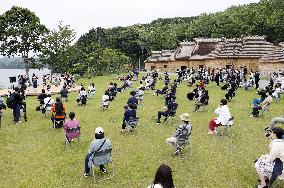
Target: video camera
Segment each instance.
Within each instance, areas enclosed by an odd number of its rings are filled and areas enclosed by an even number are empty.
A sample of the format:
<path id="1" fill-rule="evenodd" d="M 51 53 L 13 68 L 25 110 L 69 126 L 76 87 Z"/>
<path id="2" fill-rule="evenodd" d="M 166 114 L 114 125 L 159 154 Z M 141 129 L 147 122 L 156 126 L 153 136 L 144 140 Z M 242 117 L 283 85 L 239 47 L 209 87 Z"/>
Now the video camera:
<path id="1" fill-rule="evenodd" d="M 269 129 L 269 127 L 268 127 L 264 129 L 265 135 L 267 137 L 269 137 L 271 135 L 272 131 L 273 130 Z"/>

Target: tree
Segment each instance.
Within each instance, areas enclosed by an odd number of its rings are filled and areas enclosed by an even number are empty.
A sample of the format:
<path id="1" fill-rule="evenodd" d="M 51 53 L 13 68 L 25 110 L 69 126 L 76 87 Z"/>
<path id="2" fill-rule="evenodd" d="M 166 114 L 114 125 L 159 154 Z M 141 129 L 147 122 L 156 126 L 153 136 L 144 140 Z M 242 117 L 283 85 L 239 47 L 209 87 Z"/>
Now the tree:
<path id="1" fill-rule="evenodd" d="M 76 34 L 72 28 L 71 30 L 69 25 L 65 25 L 64 26 L 62 22 L 60 22 L 59 21 L 58 28 L 51 31 L 44 38 L 42 46 L 43 46 L 42 50 L 42 54 L 40 55 L 40 59 L 43 63 L 48 65 L 51 70 L 51 74 L 54 72 L 61 73 L 67 71 L 68 67 L 67 65 L 69 60 L 71 50 L 68 51 L 69 47 L 70 49 L 73 42 L 75 38 L 75 34 Z"/>
<path id="2" fill-rule="evenodd" d="M 25 8 L 13 6 L 10 10 L 6 11 L 3 15 L 0 16 L 0 50 L 1 54 L 9 57 L 12 56 L 21 56 L 25 65 L 26 69 L 27 76 L 30 68 L 38 68 L 39 64 L 35 59 L 36 55 L 40 52 L 42 48 L 41 43 L 42 45 L 42 41 L 44 34 L 49 31 L 44 25 L 40 23 L 40 19 L 32 12 Z"/>

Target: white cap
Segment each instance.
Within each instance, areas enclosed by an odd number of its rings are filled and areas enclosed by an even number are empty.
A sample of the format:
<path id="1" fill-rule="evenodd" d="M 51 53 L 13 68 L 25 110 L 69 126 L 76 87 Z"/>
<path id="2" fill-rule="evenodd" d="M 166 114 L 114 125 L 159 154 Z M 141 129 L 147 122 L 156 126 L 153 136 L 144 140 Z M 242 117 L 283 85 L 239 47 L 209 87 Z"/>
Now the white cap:
<path id="1" fill-rule="evenodd" d="M 95 129 L 95 134 L 100 134 L 104 133 L 104 132 L 103 128 L 99 127 Z"/>

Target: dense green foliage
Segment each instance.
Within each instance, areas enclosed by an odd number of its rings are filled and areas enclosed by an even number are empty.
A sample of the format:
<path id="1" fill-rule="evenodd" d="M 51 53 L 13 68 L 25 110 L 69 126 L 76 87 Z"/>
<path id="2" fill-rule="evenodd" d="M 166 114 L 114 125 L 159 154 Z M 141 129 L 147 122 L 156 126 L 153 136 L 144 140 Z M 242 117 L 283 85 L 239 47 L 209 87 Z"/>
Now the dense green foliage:
<path id="1" fill-rule="evenodd" d="M 193 40 L 193 38 L 202 37 L 225 37 L 230 38 L 254 35 L 263 35 L 267 36 L 267 40 L 271 42 L 277 43 L 284 40 L 284 25 L 283 21 L 284 17 L 284 0 L 262 0 L 258 3 L 254 3 L 247 5 L 233 6 L 224 11 L 210 14 L 204 14 L 194 17 L 158 19 L 149 24 L 143 24 L 126 27 L 117 27 L 109 29 L 98 28 L 96 29 L 92 29 L 81 37 L 78 41 L 79 44 L 89 45 L 95 43 L 103 47 L 118 49 L 131 58 L 137 67 L 138 58 L 146 59 L 151 50 L 174 49 L 176 48 L 179 42 Z"/>
<path id="2" fill-rule="evenodd" d="M 41 62 L 48 65 L 52 72 L 67 72 L 69 71 L 69 67 L 67 66 L 69 61 L 69 56 L 68 58 L 67 52 L 71 46 L 75 38 L 75 34 L 76 34 L 68 25 L 64 25 L 60 22 L 57 30 L 53 30 L 48 33 L 44 38 L 42 44 L 42 48 L 41 52 L 40 57 Z"/>
<path id="3" fill-rule="evenodd" d="M 251 111 L 250 103 L 253 98 L 258 96 L 254 89 L 246 91 L 242 89 L 238 90 L 235 98 L 228 105 L 233 116 L 235 116 L 234 124 L 225 136 L 208 135 L 207 124 L 214 115 L 214 111 L 219 104 L 220 98 L 224 97 L 224 91 L 212 84 L 207 86 L 210 95 L 209 106 L 198 113 L 194 112 L 194 101 L 187 101 L 186 94 L 191 88 L 182 83 L 177 89 L 177 104 L 178 102 L 177 116 L 167 122 L 157 125 L 153 116 L 157 116 L 157 111 L 163 110 L 164 100 L 162 96 L 156 97 L 152 91 L 146 91 L 144 98 L 144 107 L 138 107 L 139 125 L 134 133 L 120 134 L 121 124 L 124 111 L 123 107 L 128 100 L 130 89 L 118 95 L 117 99 L 110 103 L 110 110 L 103 112 L 100 108 L 101 97 L 110 81 L 122 84 L 111 76 L 99 76 L 94 79 L 79 79 L 78 84 L 82 83 L 86 86 L 91 82 L 95 82 L 96 92 L 94 98 L 88 101 L 86 106 L 77 106 L 75 100 L 79 93 L 71 93 L 69 100 L 65 105 L 68 113 L 73 110 L 76 114 L 76 118 L 81 122 L 82 138 L 79 144 L 76 139 L 69 148 L 65 148 L 63 130 L 53 130 L 51 120 L 46 118 L 40 112 L 36 112 L 35 108 L 39 103 L 36 97 L 28 97 L 27 104 L 28 122 L 16 126 L 12 120 L 12 111 L 9 109 L 3 112 L 0 142 L 0 174 L 1 187 L 72 187 L 121 188 L 146 188 L 153 181 L 156 170 L 161 163 L 168 163 L 173 170 L 174 183 L 177 188 L 248 188 L 255 187 L 258 178 L 254 168 L 253 161 L 261 155 L 269 153 L 269 142 L 262 131 L 269 123 L 272 117 L 279 116 L 283 110 L 284 101 L 273 102 L 268 113 L 257 119 L 248 117 Z M 113 179 L 98 184 L 94 184 L 92 177 L 85 178 L 83 174 L 84 168 L 84 159 L 90 144 L 94 137 L 94 129 L 100 126 L 105 129 L 105 136 L 111 140 L 113 147 L 113 159 L 116 174 Z M 179 159 L 170 155 L 175 151 L 172 147 L 166 144 L 165 140 L 174 133 L 176 126 L 180 123 L 179 115 L 184 112 L 189 113 L 193 129 L 191 136 L 192 148 L 192 156 L 185 159 Z M 157 88 L 161 88 L 163 84 L 162 80 L 157 82 Z M 136 87 L 140 84 L 136 82 L 132 86 Z M 97 177 L 102 178 L 97 171 Z M 189 152 L 186 148 L 183 152 Z"/>
<path id="4" fill-rule="evenodd" d="M 40 19 L 32 12 L 28 9 L 14 6 L 9 10 L 0 16 L 0 49 L 1 55 L 10 56 L 21 56 L 25 65 L 27 74 L 30 67 L 31 68 L 37 66 L 34 58 L 41 50 L 43 36 L 48 30 L 44 25 L 40 23 Z"/>

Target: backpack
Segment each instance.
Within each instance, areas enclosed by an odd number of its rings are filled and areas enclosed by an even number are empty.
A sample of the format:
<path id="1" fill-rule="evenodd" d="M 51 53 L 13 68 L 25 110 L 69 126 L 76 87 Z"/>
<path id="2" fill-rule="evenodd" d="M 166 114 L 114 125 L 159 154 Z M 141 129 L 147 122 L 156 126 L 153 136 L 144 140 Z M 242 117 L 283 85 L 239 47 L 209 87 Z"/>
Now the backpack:
<path id="1" fill-rule="evenodd" d="M 14 108 L 16 104 L 15 103 L 15 98 L 14 94 L 11 94 L 7 99 L 6 103 L 8 108 L 13 109 Z"/>

